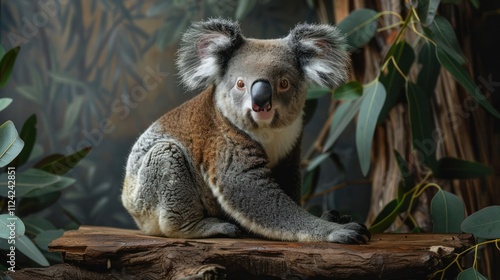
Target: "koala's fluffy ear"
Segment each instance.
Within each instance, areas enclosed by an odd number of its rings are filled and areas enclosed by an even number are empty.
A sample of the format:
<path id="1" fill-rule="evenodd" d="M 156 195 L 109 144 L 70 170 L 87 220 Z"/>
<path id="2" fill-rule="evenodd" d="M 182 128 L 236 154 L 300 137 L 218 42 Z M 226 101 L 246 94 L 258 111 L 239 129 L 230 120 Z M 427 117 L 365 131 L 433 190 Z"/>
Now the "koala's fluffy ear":
<path id="1" fill-rule="evenodd" d="M 290 46 L 297 57 L 304 73 L 305 77 L 311 82 L 323 86 L 333 88 L 338 86 L 347 79 L 347 72 L 350 61 L 348 52 L 345 49 L 345 40 L 337 28 L 326 24 L 317 25 L 311 24 L 300 24 L 291 30 L 287 38 Z"/>
<path id="2" fill-rule="evenodd" d="M 182 81 L 187 88 L 191 90 L 201 87 L 205 87 L 213 83 L 218 77 L 223 75 L 226 66 L 234 51 L 237 50 L 242 43 L 243 37 L 238 23 L 220 19 L 211 19 L 207 21 L 196 22 L 184 33 L 176 64 L 178 68 Z"/>

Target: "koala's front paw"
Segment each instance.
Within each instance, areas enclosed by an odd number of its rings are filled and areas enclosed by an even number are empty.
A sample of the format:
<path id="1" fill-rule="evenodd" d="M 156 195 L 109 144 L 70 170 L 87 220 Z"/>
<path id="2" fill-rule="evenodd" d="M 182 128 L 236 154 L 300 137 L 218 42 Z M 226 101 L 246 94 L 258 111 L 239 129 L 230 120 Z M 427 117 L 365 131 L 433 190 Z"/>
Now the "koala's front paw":
<path id="1" fill-rule="evenodd" d="M 331 211 L 327 211 L 322 214 L 321 219 L 331 222 L 337 223 L 340 224 L 345 224 L 350 223 L 353 221 L 351 217 L 347 215 L 343 215 L 341 216 L 338 211 L 334 210 L 329 210 Z"/>
<path id="2" fill-rule="evenodd" d="M 328 241 L 346 244 L 364 244 L 371 239 L 371 235 L 368 229 L 364 225 L 353 222 L 341 225 L 340 225 L 328 235 Z"/>

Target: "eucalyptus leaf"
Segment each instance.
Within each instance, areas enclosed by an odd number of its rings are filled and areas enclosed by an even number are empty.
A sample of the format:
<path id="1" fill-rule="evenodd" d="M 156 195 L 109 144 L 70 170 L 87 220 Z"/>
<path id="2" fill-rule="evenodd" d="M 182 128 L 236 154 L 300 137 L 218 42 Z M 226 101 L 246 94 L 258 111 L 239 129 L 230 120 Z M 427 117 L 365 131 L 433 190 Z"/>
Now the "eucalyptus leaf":
<path id="1" fill-rule="evenodd" d="M 344 33 L 346 37 L 346 41 L 348 45 L 348 50 L 351 51 L 360 48 L 370 41 L 375 35 L 377 30 L 377 13 L 375 10 L 367 9 L 357 9 L 351 13 L 336 26 Z"/>
<path id="2" fill-rule="evenodd" d="M 417 12 L 421 22 L 426 26 L 430 25 L 433 21 L 435 16 L 436 16 L 437 9 L 440 3 L 440 0 L 420 0 L 418 1 Z"/>
<path id="3" fill-rule="evenodd" d="M 465 208 L 463 203 L 461 199 L 455 195 L 449 192 L 443 190 L 439 190 L 432 199 L 431 204 L 431 212 L 433 223 L 433 232 L 438 233 L 461 233 L 461 224 L 465 218 Z"/>
<path id="4" fill-rule="evenodd" d="M 11 232 L 12 232 L 16 233 L 14 235 L 16 238 L 24 235 L 25 233 L 25 226 L 22 220 L 16 216 L 15 215 L 5 214 L 0 214 L 0 238 L 7 239 L 11 236 Z"/>
<path id="5" fill-rule="evenodd" d="M 25 197 L 18 203 L 18 207 L 16 212 L 21 216 L 26 216 L 46 209 L 50 206 L 57 202 L 61 195 L 61 192 L 57 191 L 46 193 L 42 195 L 30 197 Z"/>
<path id="6" fill-rule="evenodd" d="M 477 270 L 472 267 L 471 267 L 460 272 L 457 277 L 457 280 L 488 280 L 487 278 L 480 274 Z"/>
<path id="7" fill-rule="evenodd" d="M 376 81 L 368 86 L 364 86 L 363 96 L 357 122 L 356 133 L 356 145 L 360 164 L 363 175 L 367 176 L 370 166 L 370 160 L 372 142 L 378 118 L 386 98 L 386 92 L 384 87 L 380 82 Z"/>
<path id="8" fill-rule="evenodd" d="M 12 100 L 11 98 L 0 98 L 0 111 L 4 110 L 7 107 L 11 104 Z"/>
<path id="9" fill-rule="evenodd" d="M 424 91 L 428 97 L 432 96 L 434 92 L 440 72 L 441 67 L 439 62 L 436 56 L 436 50 L 435 46 L 430 43 L 424 43 L 421 48 L 419 54 L 418 61 L 422 66 L 419 72 L 417 79 L 417 83 Z"/>
<path id="10" fill-rule="evenodd" d="M 386 100 L 382 109 L 378 120 L 380 122 L 384 120 L 389 112 L 397 103 L 400 98 L 402 89 L 404 85 L 405 79 L 397 69 L 394 63 L 396 63 L 398 68 L 401 70 L 404 75 L 407 75 L 415 59 L 415 55 L 412 47 L 404 41 L 400 41 L 400 42 L 393 44 L 386 55 L 384 61 L 391 59 L 393 60 L 387 65 L 387 70 L 385 73 L 381 73 L 379 80 L 385 87 L 387 94 Z"/>
<path id="11" fill-rule="evenodd" d="M 26 233 L 32 236 L 35 236 L 43 231 L 56 229 L 56 227 L 50 222 L 47 219 L 39 217 L 34 217 L 36 216 L 32 215 L 22 219 L 25 224 L 26 229 Z"/>
<path id="12" fill-rule="evenodd" d="M 20 50 L 19 46 L 8 51 L 1 57 L 0 64 L 0 88 L 4 87 L 5 83 L 6 84 L 10 77 L 15 61 Z"/>
<path id="13" fill-rule="evenodd" d="M 411 128 L 413 149 L 418 151 L 423 163 L 432 170 L 436 170 L 437 163 L 436 158 L 436 151 L 437 145 L 433 139 L 432 135 L 434 131 L 434 122 L 429 98 L 428 97 L 419 86 L 410 82 L 406 82 L 406 92 L 408 103 L 408 107 L 410 118 L 410 124 Z"/>
<path id="14" fill-rule="evenodd" d="M 459 82 L 476 102 L 477 102 L 485 109 L 497 118 L 500 118 L 500 114 L 488 101 L 486 97 L 482 95 L 481 91 L 477 85 L 473 81 L 464 68 L 451 56 L 446 52 L 437 48 L 437 57 L 442 66 L 444 67 L 451 73 L 455 80 Z"/>
<path id="15" fill-rule="evenodd" d="M 330 153 L 326 152 L 328 153 L 323 153 L 318 155 L 310 161 L 307 167 L 306 171 L 311 171 L 320 165 L 325 159 L 329 158 L 330 154 Z"/>
<path id="16" fill-rule="evenodd" d="M 345 129 L 354 118 L 358 112 L 362 103 L 363 97 L 361 97 L 354 101 L 342 103 L 334 112 L 332 121 L 330 126 L 329 135 L 325 142 L 323 152 L 329 151 L 333 146 L 339 137 Z"/>
<path id="17" fill-rule="evenodd" d="M 369 228 L 370 233 L 381 233 L 387 229 L 395 220 L 399 214 L 399 205 L 397 199 L 393 199 L 388 203 L 385 206 L 376 217 L 372 224 Z"/>
<path id="18" fill-rule="evenodd" d="M 86 147 L 74 153 L 67 156 L 63 156 L 57 154 L 50 158 L 45 159 L 43 162 L 37 164 L 36 167 L 40 169 L 56 175 L 63 175 L 73 168 L 91 151 L 92 147 Z"/>
<path id="19" fill-rule="evenodd" d="M 454 29 L 447 19 L 441 16 L 437 15 L 431 25 L 428 26 L 428 28 L 424 28 L 424 32 L 437 44 L 437 49 L 446 52 L 450 56 L 460 65 L 462 65 L 466 62 L 457 39 L 455 33 Z"/>
<path id="20" fill-rule="evenodd" d="M 79 79 L 69 74 L 61 72 L 48 72 L 49 76 L 55 81 L 66 85 L 79 87 L 90 91 L 89 87 L 86 83 Z"/>
<path id="21" fill-rule="evenodd" d="M 14 162 L 14 166 L 20 166 L 27 162 L 30 156 L 35 144 L 37 130 L 36 129 L 37 119 L 35 114 L 33 114 L 24 123 L 20 133 L 20 137 L 24 142 L 25 144 L 22 150 L 15 160 Z"/>
<path id="22" fill-rule="evenodd" d="M 434 177 L 442 179 L 468 179 L 479 178 L 493 174 L 492 168 L 487 166 L 480 163 L 465 160 L 456 158 L 446 157 L 442 157 L 437 163 L 437 167 L 434 173 Z"/>
<path id="23" fill-rule="evenodd" d="M 32 101 L 39 105 L 42 105 L 42 97 L 39 90 L 33 86 L 29 85 L 22 85 L 16 87 L 16 91 L 21 94 L 21 95 L 27 99 Z"/>
<path id="24" fill-rule="evenodd" d="M 309 88 L 307 92 L 307 96 L 306 99 L 309 100 L 313 99 L 317 99 L 326 95 L 331 94 L 332 90 L 328 88 L 322 87 L 311 87 L 313 88 Z"/>
<path id="25" fill-rule="evenodd" d="M 33 240 L 37 246 L 41 249 L 45 251 L 48 251 L 48 245 L 54 240 L 60 237 L 64 234 L 64 230 L 62 229 L 56 229 L 54 230 L 47 230 L 40 233 L 36 236 Z"/>
<path id="26" fill-rule="evenodd" d="M 35 245 L 26 235 L 17 238 L 16 243 L 16 248 L 26 256 L 37 263 L 42 266 L 49 266 L 49 263 L 45 257 L 41 252 Z"/>
<path id="27" fill-rule="evenodd" d="M 16 197 L 31 197 L 63 189 L 74 183 L 75 179 L 54 175 L 41 170 L 33 169 L 28 169 L 24 171 L 16 173 Z M 0 176 L 0 196 L 6 197 L 8 188 L 6 188 L 7 184 L 7 173 L 2 173 Z"/>
<path id="28" fill-rule="evenodd" d="M 81 115 L 81 111 L 85 100 L 85 96 L 81 95 L 75 95 L 73 100 L 69 104 L 65 112 L 64 122 L 63 126 L 61 130 L 61 135 L 65 136 L 70 135 L 74 128 L 75 128 L 76 122 Z"/>
<path id="29" fill-rule="evenodd" d="M 354 100 L 362 96 L 363 88 L 362 84 L 356 81 L 351 81 L 349 82 L 344 84 L 338 88 L 333 92 L 333 96 L 335 99 L 347 101 L 352 100 Z"/>
<path id="30" fill-rule="evenodd" d="M 24 142 L 22 140 L 19 136 L 15 126 L 12 121 L 8 121 L 0 126 L 0 167 L 4 167 L 17 157 L 17 156 L 22 150 L 24 146 Z"/>
<path id="31" fill-rule="evenodd" d="M 472 214 L 464 220 L 461 226 L 461 230 L 464 232 L 473 234 L 476 238 L 491 239 L 495 239 L 500 238 L 500 206 L 490 206 L 482 209 Z"/>

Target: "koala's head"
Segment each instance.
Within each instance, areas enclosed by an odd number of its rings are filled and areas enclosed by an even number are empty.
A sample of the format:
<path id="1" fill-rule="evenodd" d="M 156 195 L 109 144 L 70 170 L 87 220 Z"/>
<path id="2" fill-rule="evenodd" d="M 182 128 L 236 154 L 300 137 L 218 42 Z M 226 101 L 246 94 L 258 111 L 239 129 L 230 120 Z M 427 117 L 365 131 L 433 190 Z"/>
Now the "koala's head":
<path id="1" fill-rule="evenodd" d="M 331 88 L 336 87 L 346 79 L 349 59 L 344 47 L 344 39 L 335 27 L 327 25 L 299 24 L 285 38 L 269 40 L 250 39 L 243 36 L 237 23 L 221 19 L 212 19 L 207 21 L 194 23 L 183 36 L 181 49 L 179 51 L 177 63 L 183 83 L 189 90 L 215 85 L 216 103 L 219 110 L 236 125 L 244 130 L 265 127 L 280 128 L 288 125 L 302 115 L 302 111 L 305 101 L 308 82 Z"/>

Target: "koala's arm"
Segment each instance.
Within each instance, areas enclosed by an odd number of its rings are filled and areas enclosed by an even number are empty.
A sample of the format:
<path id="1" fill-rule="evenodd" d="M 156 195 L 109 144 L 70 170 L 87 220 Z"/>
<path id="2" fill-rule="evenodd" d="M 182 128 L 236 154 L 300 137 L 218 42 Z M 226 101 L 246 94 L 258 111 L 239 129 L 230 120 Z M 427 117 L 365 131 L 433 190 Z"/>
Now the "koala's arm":
<path id="1" fill-rule="evenodd" d="M 287 157 L 283 158 L 272 170 L 272 176 L 276 182 L 280 187 L 293 201 L 299 205 L 301 204 L 301 193 L 302 179 L 300 169 L 300 165 L 301 155 L 300 144 L 301 142 L 299 138 L 296 144 Z"/>
<path id="2" fill-rule="evenodd" d="M 322 220 L 310 214 L 289 197 L 272 178 L 272 171 L 266 167 L 267 160 L 261 148 L 256 145 L 246 145 L 238 141 L 226 144 L 225 150 L 218 153 L 218 163 L 208 178 L 212 189 L 223 209 L 227 213 L 249 231 L 268 238 L 292 241 L 327 241 L 345 243 L 364 243 L 369 237 L 369 233 L 365 227 L 356 223 L 338 224 Z"/>

